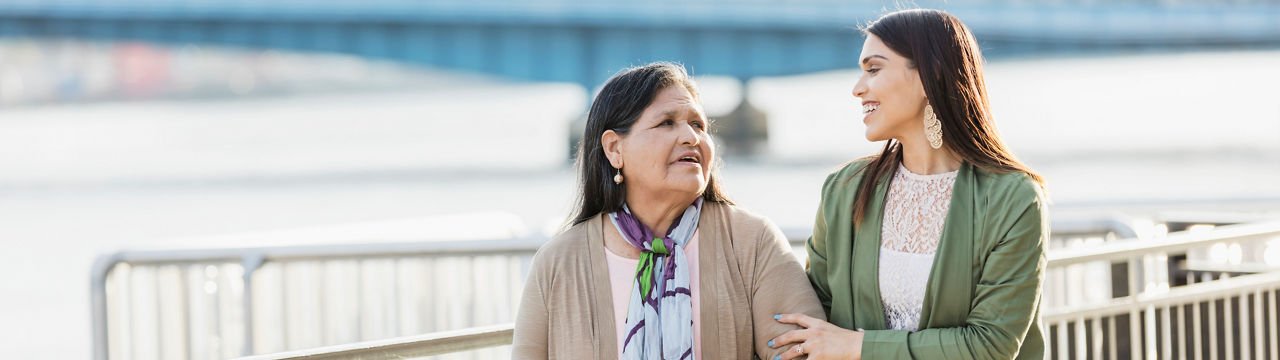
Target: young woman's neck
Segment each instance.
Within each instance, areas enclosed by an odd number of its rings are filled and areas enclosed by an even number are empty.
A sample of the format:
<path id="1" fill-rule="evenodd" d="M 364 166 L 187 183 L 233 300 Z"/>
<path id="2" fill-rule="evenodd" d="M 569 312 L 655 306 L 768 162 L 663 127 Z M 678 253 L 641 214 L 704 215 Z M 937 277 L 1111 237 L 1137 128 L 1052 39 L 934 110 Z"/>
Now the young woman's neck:
<path id="1" fill-rule="evenodd" d="M 671 224 L 677 217 L 682 216 L 685 210 L 691 205 L 698 195 L 690 196 L 648 196 L 629 191 L 627 195 L 627 204 L 631 212 L 640 222 L 653 231 L 655 236 L 664 237 L 667 233 Z"/>
<path id="2" fill-rule="evenodd" d="M 955 171 L 960 168 L 961 160 L 949 151 L 945 146 L 939 149 L 933 149 L 921 133 L 918 139 L 900 139 L 903 154 L 902 161 L 904 167 L 909 171 L 916 174 L 924 175 L 937 174 Z"/>

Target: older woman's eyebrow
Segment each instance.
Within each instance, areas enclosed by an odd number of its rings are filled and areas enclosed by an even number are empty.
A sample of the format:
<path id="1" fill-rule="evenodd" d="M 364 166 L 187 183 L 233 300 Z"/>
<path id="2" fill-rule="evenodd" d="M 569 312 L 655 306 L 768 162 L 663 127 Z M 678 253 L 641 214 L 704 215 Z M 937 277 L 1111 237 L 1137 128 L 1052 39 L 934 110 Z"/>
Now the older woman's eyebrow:
<path id="1" fill-rule="evenodd" d="M 696 114 L 699 112 L 686 109 L 672 109 L 664 111 L 660 116 L 665 119 L 674 119 L 684 117 L 681 115 L 688 114 Z"/>
<path id="2" fill-rule="evenodd" d="M 870 55 L 868 56 L 863 58 L 860 63 L 864 64 L 864 65 L 868 63 L 872 58 L 879 58 L 885 60 L 889 60 L 885 57 L 880 55 Z"/>

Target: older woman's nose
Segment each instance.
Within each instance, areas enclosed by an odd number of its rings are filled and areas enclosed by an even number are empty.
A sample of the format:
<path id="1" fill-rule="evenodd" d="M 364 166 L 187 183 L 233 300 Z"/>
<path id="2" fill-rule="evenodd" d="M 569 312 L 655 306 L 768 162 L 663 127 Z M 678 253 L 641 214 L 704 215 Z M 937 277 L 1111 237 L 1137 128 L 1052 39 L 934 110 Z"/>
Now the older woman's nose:
<path id="1" fill-rule="evenodd" d="M 701 139 L 700 138 L 697 130 L 693 126 L 693 124 L 689 123 L 682 127 L 679 135 L 681 144 L 686 145 L 698 145 Z"/>

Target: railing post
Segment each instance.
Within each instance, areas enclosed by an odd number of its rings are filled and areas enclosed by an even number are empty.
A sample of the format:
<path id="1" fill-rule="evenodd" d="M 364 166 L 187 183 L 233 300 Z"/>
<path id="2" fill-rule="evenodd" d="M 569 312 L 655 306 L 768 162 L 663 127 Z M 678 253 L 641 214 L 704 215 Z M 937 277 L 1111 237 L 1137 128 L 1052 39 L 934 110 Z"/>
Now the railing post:
<path id="1" fill-rule="evenodd" d="M 107 277 L 119 260 L 118 255 L 114 253 L 97 257 L 91 268 L 91 289 L 90 293 L 91 301 L 91 307 L 93 346 L 93 360 L 107 360 L 109 356 L 107 313 L 106 284 Z"/>
<path id="2" fill-rule="evenodd" d="M 244 329 L 244 336 L 241 356 L 246 356 L 253 355 L 254 343 L 254 331 L 252 278 L 257 269 L 261 267 L 265 260 L 265 258 L 261 253 L 253 252 L 244 255 L 241 260 L 243 289 L 242 294 L 242 301 Z"/>

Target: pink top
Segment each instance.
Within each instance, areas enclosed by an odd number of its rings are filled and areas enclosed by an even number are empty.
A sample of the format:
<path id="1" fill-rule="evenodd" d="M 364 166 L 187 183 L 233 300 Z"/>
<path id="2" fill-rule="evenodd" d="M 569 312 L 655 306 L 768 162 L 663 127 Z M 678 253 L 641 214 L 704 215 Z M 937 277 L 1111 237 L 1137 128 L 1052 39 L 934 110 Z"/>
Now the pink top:
<path id="1" fill-rule="evenodd" d="M 610 283 L 613 302 L 617 340 L 617 347 L 618 357 L 621 358 L 626 331 L 626 317 L 636 269 L 638 265 L 638 259 L 631 259 L 615 254 L 606 247 L 606 260 L 610 277 Z M 684 248 L 689 267 L 694 339 L 693 358 L 699 360 L 701 352 L 700 310 L 700 285 L 698 259 L 698 234 L 696 230 L 693 237 Z"/>

